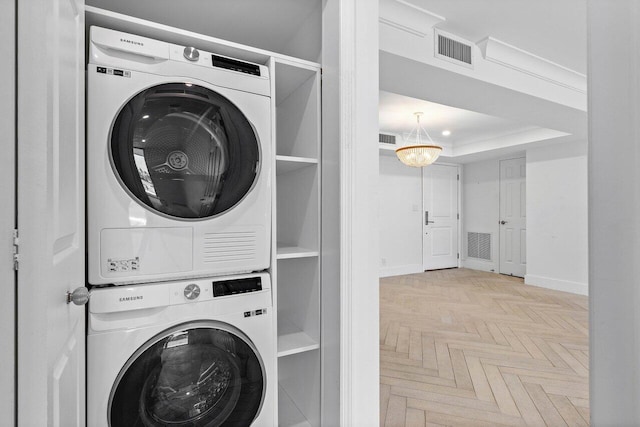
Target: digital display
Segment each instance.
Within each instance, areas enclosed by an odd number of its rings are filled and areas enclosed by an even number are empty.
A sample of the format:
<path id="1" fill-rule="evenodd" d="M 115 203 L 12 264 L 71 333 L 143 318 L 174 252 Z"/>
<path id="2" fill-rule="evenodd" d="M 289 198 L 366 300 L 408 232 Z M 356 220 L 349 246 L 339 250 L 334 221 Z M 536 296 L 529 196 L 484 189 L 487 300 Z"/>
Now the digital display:
<path id="1" fill-rule="evenodd" d="M 258 277 L 254 278 L 242 279 L 223 281 L 217 282 L 213 282 L 214 297 L 225 296 L 258 291 L 262 290 L 261 278 Z"/>
<path id="2" fill-rule="evenodd" d="M 222 68 L 253 75 L 260 76 L 260 67 L 257 65 L 236 60 L 216 55 L 212 55 L 212 66 Z"/>

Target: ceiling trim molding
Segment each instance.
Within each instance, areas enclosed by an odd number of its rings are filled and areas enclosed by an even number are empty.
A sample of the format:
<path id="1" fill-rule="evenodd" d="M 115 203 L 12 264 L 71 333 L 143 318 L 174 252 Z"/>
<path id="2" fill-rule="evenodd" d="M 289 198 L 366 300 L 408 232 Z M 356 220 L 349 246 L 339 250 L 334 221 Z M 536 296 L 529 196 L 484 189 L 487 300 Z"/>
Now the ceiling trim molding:
<path id="1" fill-rule="evenodd" d="M 587 79 L 585 75 L 506 43 L 489 36 L 476 43 L 480 49 L 485 60 L 495 63 L 546 81 L 552 83 L 586 94 L 587 90 Z"/>
<path id="2" fill-rule="evenodd" d="M 401 30 L 416 36 L 423 37 L 431 33 L 434 26 L 447 20 L 443 17 L 432 13 L 426 10 L 402 0 L 380 0 L 379 22 Z"/>
<path id="3" fill-rule="evenodd" d="M 456 144 L 453 148 L 452 157 L 454 158 L 471 154 L 503 149 L 512 147 L 570 136 L 570 133 L 544 128 L 535 128 L 498 136 L 477 141 L 468 142 L 460 144 Z"/>

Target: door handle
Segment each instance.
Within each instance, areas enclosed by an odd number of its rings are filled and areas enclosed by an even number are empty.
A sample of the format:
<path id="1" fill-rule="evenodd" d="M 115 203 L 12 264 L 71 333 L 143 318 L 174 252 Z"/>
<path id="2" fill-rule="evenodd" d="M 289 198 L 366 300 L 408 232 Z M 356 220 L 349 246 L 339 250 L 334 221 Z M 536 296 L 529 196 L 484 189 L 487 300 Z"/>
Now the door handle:
<path id="1" fill-rule="evenodd" d="M 508 222 L 503 220 L 499 222 L 501 223 L 499 224 L 504 225 L 508 223 Z"/>
<path id="2" fill-rule="evenodd" d="M 425 211 L 425 225 L 428 225 L 432 223 L 435 223 L 435 221 L 429 221 L 429 212 L 427 211 Z"/>
<path id="3" fill-rule="evenodd" d="M 90 297 L 90 293 L 86 287 L 78 287 L 72 292 L 67 291 L 66 296 L 66 303 L 69 304 L 73 302 L 76 305 L 85 305 L 89 301 Z"/>

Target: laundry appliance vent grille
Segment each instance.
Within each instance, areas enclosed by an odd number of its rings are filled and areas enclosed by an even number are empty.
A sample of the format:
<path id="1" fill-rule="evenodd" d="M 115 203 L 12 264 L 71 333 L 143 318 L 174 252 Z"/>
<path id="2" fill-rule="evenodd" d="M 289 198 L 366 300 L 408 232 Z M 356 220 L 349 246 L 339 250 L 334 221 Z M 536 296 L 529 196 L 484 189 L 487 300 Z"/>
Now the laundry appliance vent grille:
<path id="1" fill-rule="evenodd" d="M 244 231 L 242 232 L 226 232 L 208 233 L 204 235 L 204 263 L 218 263 L 255 260 L 256 254 L 256 232 Z"/>
<path id="2" fill-rule="evenodd" d="M 467 232 L 467 256 L 471 258 L 476 258 L 486 260 L 491 260 L 491 234 L 489 233 Z"/>

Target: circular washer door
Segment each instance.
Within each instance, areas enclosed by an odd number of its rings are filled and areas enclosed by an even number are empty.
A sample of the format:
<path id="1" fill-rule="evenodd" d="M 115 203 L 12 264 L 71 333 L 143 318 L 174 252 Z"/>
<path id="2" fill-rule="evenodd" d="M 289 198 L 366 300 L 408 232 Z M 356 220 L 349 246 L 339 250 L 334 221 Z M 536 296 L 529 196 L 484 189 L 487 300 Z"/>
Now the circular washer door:
<path id="1" fill-rule="evenodd" d="M 173 218 L 186 219 L 204 219 L 219 215 L 234 207 L 251 191 L 258 177 L 260 161 L 260 147 L 254 128 L 242 112 L 230 101 L 220 94 L 204 87 L 188 83 L 172 83 L 155 86 L 136 94 L 120 111 L 113 125 L 110 144 L 110 154 L 113 168 L 125 190 L 136 200 L 153 211 Z"/>
<path id="2" fill-rule="evenodd" d="M 194 322 L 165 331 L 147 342 L 129 359 L 119 374 L 111 392 L 108 408 L 109 426 L 114 427 L 167 427 L 213 427 L 217 426 L 236 427 L 245 427 L 250 425 L 259 413 L 265 394 L 265 375 L 262 360 L 250 340 L 234 327 L 218 322 Z"/>

